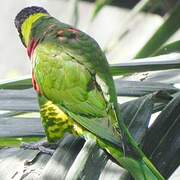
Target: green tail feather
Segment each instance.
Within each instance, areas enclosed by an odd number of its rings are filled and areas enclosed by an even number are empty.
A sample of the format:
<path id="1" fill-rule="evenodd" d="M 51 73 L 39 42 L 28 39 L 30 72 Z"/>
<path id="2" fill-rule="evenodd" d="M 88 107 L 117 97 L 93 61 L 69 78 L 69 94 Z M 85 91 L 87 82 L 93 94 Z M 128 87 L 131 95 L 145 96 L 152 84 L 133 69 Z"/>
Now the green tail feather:
<path id="1" fill-rule="evenodd" d="M 164 180 L 164 179 L 154 166 L 145 156 L 139 159 L 136 159 L 129 156 L 125 156 L 122 150 L 116 147 L 111 145 L 103 140 L 98 139 L 97 142 L 99 146 L 107 151 L 117 162 L 119 164 L 129 172 L 135 180 Z"/>

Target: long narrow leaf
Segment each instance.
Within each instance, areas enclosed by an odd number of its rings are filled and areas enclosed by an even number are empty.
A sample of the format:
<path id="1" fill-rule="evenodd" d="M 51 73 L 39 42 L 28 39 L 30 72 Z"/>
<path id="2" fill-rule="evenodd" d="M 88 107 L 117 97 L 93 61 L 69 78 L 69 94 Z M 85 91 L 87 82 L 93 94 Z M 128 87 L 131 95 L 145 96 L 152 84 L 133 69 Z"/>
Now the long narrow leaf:
<path id="1" fill-rule="evenodd" d="M 164 70 L 175 69 L 179 69 L 180 67 L 180 54 L 178 53 L 174 53 L 167 55 L 163 55 L 155 57 L 145 58 L 135 60 L 132 62 L 122 63 L 116 64 L 112 64 L 110 68 L 111 73 L 113 76 L 124 75 L 128 74 L 129 73 L 141 72 L 150 71 Z"/>
<path id="2" fill-rule="evenodd" d="M 75 27 L 77 27 L 79 20 L 79 0 L 73 0 L 75 1 L 71 1 L 71 2 L 73 6 L 73 11 L 71 19 L 72 25 Z"/>
<path id="3" fill-rule="evenodd" d="M 0 89 L 26 89 L 32 87 L 31 76 L 29 75 L 19 78 L 10 80 L 5 80 L 0 82 Z"/>
<path id="4" fill-rule="evenodd" d="M 53 156 L 47 164 L 42 173 L 40 177 L 40 179 L 65 179 L 66 176 L 72 164 L 76 158 L 81 149 L 84 144 L 84 139 L 80 138 L 75 138 L 71 135 L 68 135 L 63 139 L 55 153 L 54 152 Z"/>
<path id="5" fill-rule="evenodd" d="M 178 91 L 178 89 L 173 86 L 173 85 L 155 82 L 150 82 L 128 81 L 119 79 L 115 79 L 115 83 L 117 95 L 120 96 L 142 96 L 147 94 L 150 93 L 161 90 L 165 90 L 170 93 L 174 93 Z M 20 89 L 26 88 L 25 86 L 20 83 L 23 81 L 24 81 L 28 82 L 26 84 L 27 86 L 31 86 L 31 80 L 22 78 L 22 81 L 20 78 L 18 79 L 13 81 L 9 81 L 8 86 L 7 86 L 6 82 L 5 84 L 1 83 L 1 87 L 5 87 L 8 89 L 18 89 L 18 88 L 22 91 L 8 91 L 0 90 L 1 94 L 0 95 L 1 102 L 5 100 L 4 96 L 5 97 L 9 98 L 10 101 L 8 101 L 0 105 L 0 107 L 8 107 L 3 110 L 14 110 L 12 109 L 11 109 L 11 105 L 15 107 L 16 107 L 15 110 L 17 110 L 18 107 L 19 110 L 21 109 L 17 106 L 21 106 L 15 102 L 16 98 L 18 101 L 23 101 L 25 96 L 29 100 L 33 100 L 33 102 L 36 98 L 36 95 L 34 91 L 32 89 L 28 89 L 23 91 Z M 29 104 L 28 106 L 32 104 L 31 102 L 27 103 Z M 11 102 L 14 101 L 14 103 Z M 8 103 L 7 105 L 5 104 Z"/>
<path id="6" fill-rule="evenodd" d="M 162 90 L 167 92 L 171 94 L 172 93 L 176 93 L 174 92 L 180 91 L 172 85 L 163 83 L 154 82 L 142 81 L 144 82 L 138 81 L 128 81 L 119 79 L 115 79 L 115 83 L 117 95 L 120 96 L 141 96 L 155 92 Z"/>
<path id="7" fill-rule="evenodd" d="M 0 109 L 3 110 L 17 111 L 21 112 L 32 111 L 38 111 L 38 105 L 35 92 L 31 89 L 27 89 L 25 90 L 0 90 Z"/>
<path id="8" fill-rule="evenodd" d="M 5 138 L 1 137 L 0 138 L 0 148 L 4 147 L 8 148 L 6 147 L 19 147 L 22 143 L 26 142 L 27 143 L 33 143 L 38 141 L 43 138 L 40 136 L 39 137 L 35 136 L 36 137 L 30 136 L 31 137 L 26 136 L 24 137 L 3 137 Z"/>
<path id="9" fill-rule="evenodd" d="M 113 39 L 109 42 L 108 43 L 107 48 L 106 46 L 104 50 L 106 53 L 110 51 L 117 46 L 120 40 L 132 30 L 130 29 L 134 29 L 134 24 L 132 20 L 133 19 L 138 15 L 139 15 L 139 13 L 148 8 L 148 11 L 152 11 L 150 10 L 155 8 L 154 7 L 158 5 L 161 1 L 162 0 L 140 0 L 128 14 L 123 21 L 124 22 L 121 28 L 122 29 L 119 33 L 117 37 L 111 38 Z M 148 7 L 150 6 L 151 8 Z"/>
<path id="10" fill-rule="evenodd" d="M 10 137 L 43 137 L 45 136 L 44 131 L 41 125 L 40 119 L 38 118 L 15 118 L 9 117 L 11 118 L 0 118 L 0 136 L 1 138 Z"/>
<path id="11" fill-rule="evenodd" d="M 127 60 L 126 63 L 112 64 L 110 66 L 110 70 L 113 76 L 121 75 L 125 75 L 125 74 L 137 72 L 152 71 L 160 70 L 173 69 L 179 69 L 180 67 L 180 53 L 173 53 L 171 54 L 158 56 L 146 58 L 139 59 L 135 59 L 134 61 Z M 32 87 L 31 78 L 31 76 L 30 75 L 12 80 L 1 81 L 0 84 L 0 89 L 26 89 Z"/>
<path id="12" fill-rule="evenodd" d="M 152 56 L 157 56 L 161 55 L 166 54 L 177 52 L 180 53 L 180 41 L 175 41 L 175 42 L 168 44 L 164 46 L 156 51 L 154 52 Z"/>
<path id="13" fill-rule="evenodd" d="M 152 126 L 147 134 L 144 139 L 143 150 L 146 154 L 152 161 L 164 176 L 166 178 L 168 178 L 180 164 L 180 140 L 179 142 L 180 133 L 179 128 L 180 130 L 180 95 L 179 92 L 160 114 L 157 118 L 155 122 Z"/>
<path id="14" fill-rule="evenodd" d="M 120 105 L 121 110 L 124 121 L 130 132 L 137 142 L 140 143 L 148 128 L 149 121 L 152 113 L 153 111 L 153 95 L 151 94 L 146 96 L 137 99 L 137 100 L 132 101 L 132 103 L 127 103 Z"/>
<path id="15" fill-rule="evenodd" d="M 95 8 L 92 15 L 92 20 L 94 20 L 94 19 L 100 11 L 104 6 L 111 3 L 113 1 L 111 0 L 96 0 L 95 4 Z"/>
<path id="16" fill-rule="evenodd" d="M 180 28 L 180 24 L 178 21 L 180 18 L 180 4 L 179 1 L 173 10 L 170 14 L 169 16 L 152 37 L 145 45 L 137 54 L 135 57 L 136 58 L 143 58 L 151 55 L 156 51 Z"/>
<path id="17" fill-rule="evenodd" d="M 93 173 L 93 179 L 99 179 L 101 172 L 107 162 L 108 158 L 107 156 L 101 148 L 100 150 L 94 141 L 86 141 L 82 149 L 76 158 L 69 170 L 67 174 L 66 179 L 84 179 L 85 176 L 87 180 L 88 179 L 92 179 L 92 171 Z"/>

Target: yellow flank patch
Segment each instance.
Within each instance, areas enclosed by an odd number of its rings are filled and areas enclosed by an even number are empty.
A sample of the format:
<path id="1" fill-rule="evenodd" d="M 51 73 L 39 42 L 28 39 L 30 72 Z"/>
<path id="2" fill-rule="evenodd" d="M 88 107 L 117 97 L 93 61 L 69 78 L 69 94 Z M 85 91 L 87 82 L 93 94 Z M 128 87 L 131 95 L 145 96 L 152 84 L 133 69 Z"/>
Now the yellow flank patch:
<path id="1" fill-rule="evenodd" d="M 68 119 L 68 117 L 64 112 L 59 109 L 56 110 L 57 115 L 58 113 L 57 118 L 60 118 L 64 121 Z"/>
<path id="2" fill-rule="evenodd" d="M 41 110 L 40 111 L 42 119 L 42 123 L 44 127 L 47 138 L 50 141 L 55 141 L 59 139 L 64 136 L 64 133 L 69 132 L 75 135 L 82 136 L 83 134 L 83 128 L 75 122 L 70 118 L 57 106 L 50 101 L 48 101 L 48 102 L 41 106 Z"/>
<path id="3" fill-rule="evenodd" d="M 49 131 L 53 131 L 57 129 L 59 129 L 58 125 L 52 125 L 54 126 L 50 126 L 49 129 L 48 127 Z"/>
<path id="4" fill-rule="evenodd" d="M 58 122 L 58 118 L 60 121 L 66 121 L 68 120 L 68 116 L 58 107 L 55 105 L 50 101 L 46 102 L 48 103 L 45 103 L 41 109 L 41 111 L 44 111 L 46 116 L 48 116 L 48 118 L 52 118 L 54 117 Z"/>

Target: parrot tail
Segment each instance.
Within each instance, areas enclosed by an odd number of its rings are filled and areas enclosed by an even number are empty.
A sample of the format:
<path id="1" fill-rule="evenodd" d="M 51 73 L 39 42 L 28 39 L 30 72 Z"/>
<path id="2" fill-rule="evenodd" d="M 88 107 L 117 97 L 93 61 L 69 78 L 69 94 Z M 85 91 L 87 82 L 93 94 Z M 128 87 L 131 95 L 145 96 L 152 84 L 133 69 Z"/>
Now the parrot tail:
<path id="1" fill-rule="evenodd" d="M 129 156 L 124 156 L 124 154 L 122 150 L 108 143 L 103 140 L 99 139 L 97 139 L 97 144 L 109 154 L 112 156 L 116 163 L 117 163 L 128 171 L 135 180 L 164 180 L 164 179 L 161 175 L 156 169 L 150 161 L 144 156 L 141 158 L 136 158 Z"/>

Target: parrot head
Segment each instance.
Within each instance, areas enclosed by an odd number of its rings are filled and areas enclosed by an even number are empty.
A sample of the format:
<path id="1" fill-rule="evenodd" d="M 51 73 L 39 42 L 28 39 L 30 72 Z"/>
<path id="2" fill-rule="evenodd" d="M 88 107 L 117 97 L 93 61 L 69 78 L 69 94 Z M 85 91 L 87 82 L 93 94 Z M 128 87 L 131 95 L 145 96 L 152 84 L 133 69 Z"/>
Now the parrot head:
<path id="1" fill-rule="evenodd" d="M 45 15 L 49 15 L 49 13 L 44 8 L 36 6 L 30 6 L 32 7 L 27 7 L 23 9 L 19 12 L 15 18 L 14 22 L 17 29 L 19 33 L 20 38 L 24 46 L 26 47 L 27 45 L 25 41 L 25 37 L 24 37 L 25 35 L 23 33 L 23 25 L 26 20 L 32 16 L 32 21 L 36 19 L 34 17 L 33 19 L 33 15 L 35 15 L 39 14 L 39 16 Z M 28 29 L 27 25 L 25 28 Z"/>

